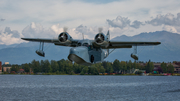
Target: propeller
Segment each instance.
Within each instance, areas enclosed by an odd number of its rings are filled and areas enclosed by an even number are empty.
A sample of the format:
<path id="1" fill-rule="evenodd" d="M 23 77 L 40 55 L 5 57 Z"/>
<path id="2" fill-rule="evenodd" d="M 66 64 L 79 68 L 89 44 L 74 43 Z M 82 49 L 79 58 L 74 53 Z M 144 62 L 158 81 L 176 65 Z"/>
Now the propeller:
<path id="1" fill-rule="evenodd" d="M 60 42 L 65 42 L 68 38 L 68 32 L 67 34 L 68 27 L 63 27 L 63 32 L 61 34 L 60 32 L 59 39 Z"/>
<path id="2" fill-rule="evenodd" d="M 63 32 L 61 36 L 60 35 L 60 40 L 62 40 L 62 42 L 65 42 L 67 38 L 67 35 Z"/>
<path id="3" fill-rule="evenodd" d="M 103 29 L 101 26 L 100 28 L 98 28 L 99 33 L 98 34 L 96 37 L 96 42 L 100 43 L 104 41 L 104 36 L 101 34 Z"/>

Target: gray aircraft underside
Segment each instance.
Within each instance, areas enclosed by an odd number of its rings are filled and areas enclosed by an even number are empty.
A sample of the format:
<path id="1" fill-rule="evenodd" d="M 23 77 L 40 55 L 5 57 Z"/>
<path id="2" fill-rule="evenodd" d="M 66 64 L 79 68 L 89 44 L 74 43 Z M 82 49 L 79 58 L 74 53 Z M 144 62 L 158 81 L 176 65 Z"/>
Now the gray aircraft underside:
<path id="1" fill-rule="evenodd" d="M 95 36 L 94 40 L 87 40 L 89 39 L 81 40 L 75 40 L 65 31 L 61 33 L 60 33 L 57 39 L 52 39 L 34 38 L 21 38 L 21 39 L 29 41 L 40 42 L 40 47 L 42 47 L 38 50 L 36 50 L 36 53 L 40 56 L 45 56 L 45 54 L 43 50 L 44 43 L 54 43 L 55 45 L 66 46 L 72 47 L 70 50 L 68 57 L 69 60 L 73 62 L 73 61 L 77 63 L 78 64 L 86 65 L 90 65 L 96 63 L 101 62 L 112 52 L 109 52 L 109 49 L 124 48 L 132 48 L 133 45 L 134 47 L 134 51 L 131 55 L 132 58 L 136 60 L 138 60 L 137 51 L 137 46 L 143 46 L 154 45 L 158 45 L 162 43 L 160 42 L 131 42 L 113 41 L 109 40 L 110 38 L 110 34 L 108 30 L 107 35 L 105 35 L 101 32 L 100 32 Z"/>

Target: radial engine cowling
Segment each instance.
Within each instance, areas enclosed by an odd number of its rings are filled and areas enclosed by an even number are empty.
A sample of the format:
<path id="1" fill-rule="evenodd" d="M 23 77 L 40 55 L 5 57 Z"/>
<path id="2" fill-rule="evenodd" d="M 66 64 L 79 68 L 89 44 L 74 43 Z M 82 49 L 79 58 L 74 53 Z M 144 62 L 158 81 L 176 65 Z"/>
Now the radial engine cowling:
<path id="1" fill-rule="evenodd" d="M 108 36 L 106 36 L 102 33 L 98 33 L 95 37 L 95 39 L 94 39 L 96 43 L 97 44 L 103 46 L 108 46 L 109 44 L 109 39 L 106 37 Z"/>
<path id="2" fill-rule="evenodd" d="M 67 32 L 63 32 L 59 34 L 58 39 L 60 43 L 71 43 L 72 39 L 72 38 Z"/>

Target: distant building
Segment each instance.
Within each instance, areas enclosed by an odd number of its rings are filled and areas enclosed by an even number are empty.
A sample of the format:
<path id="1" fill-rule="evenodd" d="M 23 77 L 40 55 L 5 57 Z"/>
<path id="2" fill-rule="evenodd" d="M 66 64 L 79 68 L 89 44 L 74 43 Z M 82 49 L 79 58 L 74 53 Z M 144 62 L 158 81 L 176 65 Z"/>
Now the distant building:
<path id="1" fill-rule="evenodd" d="M 163 69 L 161 67 L 161 63 L 153 63 L 154 67 L 153 72 L 156 73 L 154 72 L 159 73 L 163 73 Z"/>
<path id="2" fill-rule="evenodd" d="M 180 73 L 180 62 L 175 62 L 177 63 L 167 63 L 166 62 L 167 66 L 171 64 L 172 66 L 173 64 L 174 69 L 174 73 Z M 163 72 L 162 68 L 161 67 L 161 63 L 152 63 L 154 64 L 154 68 L 153 71 L 158 71 L 159 73 Z"/>
<path id="3" fill-rule="evenodd" d="M 19 69 L 18 73 L 25 73 L 24 69 Z"/>
<path id="4" fill-rule="evenodd" d="M 3 66 L 3 72 L 7 72 L 10 73 L 11 65 L 10 66 L 9 62 L 5 62 Z"/>
<path id="5" fill-rule="evenodd" d="M 166 62 L 167 66 L 171 64 L 172 66 L 173 64 L 174 69 L 174 73 L 180 73 L 180 62 L 174 62 L 172 63 L 167 63 Z M 154 67 L 153 71 L 155 71 L 159 73 L 163 73 L 163 69 L 161 67 L 161 63 L 160 62 L 154 63 L 156 62 L 153 63 Z M 147 63 L 139 63 L 141 67 L 142 66 L 145 67 Z"/>
<path id="6" fill-rule="evenodd" d="M 9 63 L 10 62 L 5 62 L 5 65 L 8 65 Z"/>
<path id="7" fill-rule="evenodd" d="M 157 72 L 155 73 L 163 73 L 163 69 L 160 67 L 154 67 L 153 71 L 156 71 L 153 73 Z"/>
<path id="8" fill-rule="evenodd" d="M 161 63 L 154 63 L 153 62 L 154 68 L 158 67 L 156 68 L 161 67 Z"/>
<path id="9" fill-rule="evenodd" d="M 174 71 L 177 73 L 180 73 L 180 62 L 175 62 L 176 65 L 178 65 L 174 67 Z M 178 67 L 177 68 L 177 66 L 178 66 Z"/>
<path id="10" fill-rule="evenodd" d="M 171 65 L 173 65 L 174 69 L 174 73 L 180 73 L 180 63 L 171 63 Z M 166 64 L 169 65 L 170 63 Z"/>

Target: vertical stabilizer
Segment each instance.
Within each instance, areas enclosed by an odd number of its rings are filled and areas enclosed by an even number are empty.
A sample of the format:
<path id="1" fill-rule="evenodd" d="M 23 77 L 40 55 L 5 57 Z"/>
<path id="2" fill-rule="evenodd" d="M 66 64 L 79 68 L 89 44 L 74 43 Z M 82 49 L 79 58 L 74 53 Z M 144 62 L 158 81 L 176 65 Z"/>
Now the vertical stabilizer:
<path id="1" fill-rule="evenodd" d="M 108 29 L 107 35 L 106 35 L 109 42 L 110 38 L 110 34 Z"/>
<path id="2" fill-rule="evenodd" d="M 110 36 L 109 29 L 106 36 L 108 41 L 110 40 Z M 109 49 L 107 49 L 107 53 L 109 56 Z"/>

